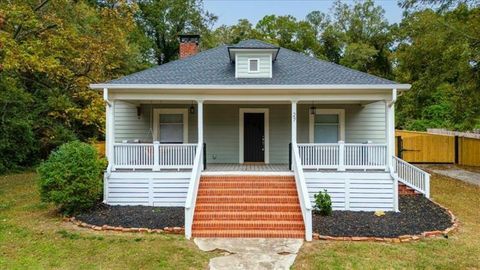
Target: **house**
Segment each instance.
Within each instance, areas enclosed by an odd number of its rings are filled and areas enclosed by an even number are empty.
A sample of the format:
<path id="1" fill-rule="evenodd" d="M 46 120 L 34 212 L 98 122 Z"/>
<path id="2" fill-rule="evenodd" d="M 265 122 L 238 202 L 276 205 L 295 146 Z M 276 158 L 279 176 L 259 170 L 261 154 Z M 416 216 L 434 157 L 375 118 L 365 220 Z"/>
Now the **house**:
<path id="1" fill-rule="evenodd" d="M 409 89 L 411 85 L 401 84 L 344 67 L 256 40 L 246 40 L 232 46 L 222 46 L 197 53 L 199 36 L 183 34 L 180 38 L 180 59 L 172 62 L 104 83 L 90 85 L 94 89 L 103 90 L 106 107 L 106 137 L 108 165 L 104 181 L 104 202 L 113 205 L 140 205 L 185 207 L 185 232 L 187 239 L 193 236 L 240 237 L 304 237 L 309 241 L 312 237 L 312 203 L 314 194 L 326 190 L 331 195 L 334 209 L 360 211 L 398 211 L 398 182 L 429 196 L 429 175 L 394 156 L 394 106 L 398 95 Z"/>

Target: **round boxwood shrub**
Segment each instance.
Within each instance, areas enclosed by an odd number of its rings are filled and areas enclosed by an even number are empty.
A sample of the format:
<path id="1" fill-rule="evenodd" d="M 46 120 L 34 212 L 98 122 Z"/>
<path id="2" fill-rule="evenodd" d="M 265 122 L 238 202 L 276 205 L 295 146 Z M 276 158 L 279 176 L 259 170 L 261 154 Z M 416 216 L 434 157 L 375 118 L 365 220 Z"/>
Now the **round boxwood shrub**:
<path id="1" fill-rule="evenodd" d="M 70 214 L 80 212 L 88 209 L 95 205 L 101 198 L 102 194 L 102 173 L 105 167 L 105 161 L 99 158 L 97 150 L 91 145 L 77 141 L 72 141 L 61 146 L 49 156 L 49 158 L 39 166 L 38 171 L 40 178 L 39 182 L 40 194 L 43 201 L 47 202 L 51 202 L 58 206 L 61 212 L 65 214 Z"/>

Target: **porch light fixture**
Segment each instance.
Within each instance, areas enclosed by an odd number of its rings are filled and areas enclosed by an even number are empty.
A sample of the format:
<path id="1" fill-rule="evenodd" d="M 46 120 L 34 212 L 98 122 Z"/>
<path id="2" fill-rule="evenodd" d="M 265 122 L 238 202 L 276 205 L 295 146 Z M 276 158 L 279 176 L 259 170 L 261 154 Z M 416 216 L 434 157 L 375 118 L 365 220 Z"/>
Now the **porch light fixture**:
<path id="1" fill-rule="evenodd" d="M 190 114 L 194 114 L 195 112 L 195 108 L 193 104 L 192 104 L 189 109 Z"/>
<path id="2" fill-rule="evenodd" d="M 137 111 L 137 118 L 140 119 L 142 114 L 142 110 L 141 106 L 138 106 L 136 107 Z"/>
<path id="3" fill-rule="evenodd" d="M 315 115 L 316 111 L 316 107 L 312 105 L 310 108 L 310 113 L 311 115 Z"/>

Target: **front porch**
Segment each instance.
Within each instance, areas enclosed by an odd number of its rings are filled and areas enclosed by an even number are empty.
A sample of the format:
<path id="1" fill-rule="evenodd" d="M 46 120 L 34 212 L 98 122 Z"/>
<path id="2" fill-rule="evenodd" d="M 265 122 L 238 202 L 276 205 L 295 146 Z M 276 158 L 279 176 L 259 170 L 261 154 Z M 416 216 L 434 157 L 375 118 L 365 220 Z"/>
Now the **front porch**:
<path id="1" fill-rule="evenodd" d="M 298 147 L 300 158 L 304 169 L 345 171 L 350 170 L 388 170 L 392 147 L 389 140 L 388 104 L 383 100 L 366 100 L 350 101 L 302 101 L 297 103 L 273 101 L 256 102 L 206 101 L 200 102 L 186 101 L 169 101 L 115 100 L 112 110 L 110 137 L 107 145 L 111 171 L 146 171 L 192 170 L 194 164 L 194 160 L 199 144 L 203 143 L 202 165 L 205 170 L 221 170 L 216 164 L 238 164 L 229 166 L 227 170 L 250 171 L 275 171 L 280 169 L 258 165 L 286 164 L 291 171 L 292 153 L 292 143 Z M 255 166 L 239 166 L 244 164 L 255 164 Z"/>
<path id="2" fill-rule="evenodd" d="M 303 228 L 308 241 L 311 234 L 311 212 L 315 194 L 326 189 L 331 196 L 334 209 L 360 211 L 398 211 L 398 180 L 408 178 L 412 186 L 428 194 L 428 176 L 415 170 L 413 166 L 393 157 L 394 150 L 393 105 L 387 101 L 393 98 L 389 95 L 371 94 L 352 96 L 307 97 L 277 96 L 273 95 L 257 97 L 251 95 L 209 100 L 212 96 L 194 100 L 185 99 L 165 100 L 149 94 L 150 100 L 131 99 L 125 94 L 115 94 L 107 107 L 107 155 L 109 164 L 105 179 L 105 203 L 126 205 L 185 206 L 185 232 L 187 237 L 194 235 L 194 228 L 217 225 L 194 220 L 196 203 L 201 201 L 205 211 L 215 209 L 228 209 L 234 213 L 234 207 L 243 207 L 249 211 L 265 211 L 276 202 L 291 204 L 288 211 L 301 212 L 304 226 L 284 223 L 297 231 L 293 235 L 298 235 L 298 229 Z M 265 193 L 259 194 L 257 188 L 266 189 Z M 291 190 L 281 190 L 287 184 Z M 287 198 L 281 198 L 283 193 L 288 194 Z"/>

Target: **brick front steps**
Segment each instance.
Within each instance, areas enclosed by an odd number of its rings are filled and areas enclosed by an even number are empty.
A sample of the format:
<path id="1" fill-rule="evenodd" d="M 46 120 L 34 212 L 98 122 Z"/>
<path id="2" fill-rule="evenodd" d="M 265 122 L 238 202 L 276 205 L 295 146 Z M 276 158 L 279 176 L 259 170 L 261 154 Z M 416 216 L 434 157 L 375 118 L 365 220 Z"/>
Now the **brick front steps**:
<path id="1" fill-rule="evenodd" d="M 201 176 L 195 211 L 192 232 L 193 237 L 236 237 L 289 238 L 305 238 L 305 229 L 293 176 L 253 176 L 243 175 L 241 176 Z"/>

